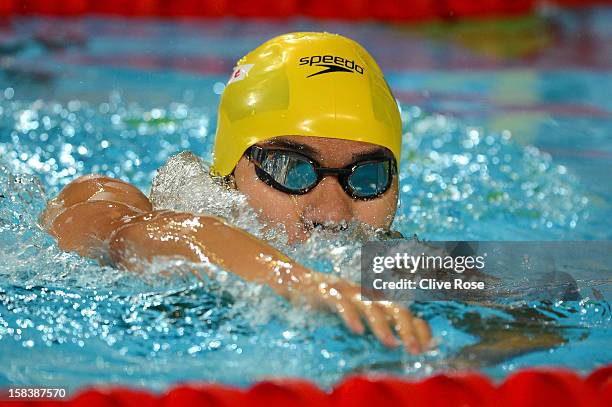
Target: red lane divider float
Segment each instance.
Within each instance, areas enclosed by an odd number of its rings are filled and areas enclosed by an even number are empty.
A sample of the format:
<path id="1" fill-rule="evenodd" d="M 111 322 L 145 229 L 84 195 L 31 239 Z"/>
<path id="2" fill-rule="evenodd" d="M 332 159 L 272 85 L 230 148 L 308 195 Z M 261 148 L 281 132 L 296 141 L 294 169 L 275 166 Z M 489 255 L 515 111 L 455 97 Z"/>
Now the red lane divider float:
<path id="1" fill-rule="evenodd" d="M 417 382 L 391 377 L 376 379 L 357 376 L 344 380 L 330 392 L 325 392 L 310 382 L 292 379 L 260 382 L 247 389 L 234 388 L 229 386 L 209 384 L 205 385 L 194 384 L 177 386 L 163 394 L 158 394 L 126 388 L 91 389 L 80 392 L 69 401 L 21 401 L 20 406 L 59 406 L 92 407 L 105 406 L 128 407 L 177 407 L 198 405 L 216 407 L 268 407 L 272 406 L 295 407 L 311 406 L 326 407 L 366 407 L 389 406 L 441 407 L 446 406 L 493 406 L 500 407 L 523 406 L 540 406 L 563 407 L 567 406 L 612 407 L 612 365 L 598 369 L 584 379 L 570 370 L 527 369 L 513 374 L 497 386 L 483 374 L 471 373 L 433 376 Z"/>
<path id="2" fill-rule="evenodd" d="M 320 18 L 329 18 L 349 20 L 372 19 L 400 21 L 411 21 L 438 18 L 457 18 L 475 16 L 511 15 L 529 13 L 538 4 L 538 0 L 128 0 L 0 0 L 0 16 L 8 16 L 22 14 L 35 14 L 65 16 L 92 14 L 116 15 L 136 17 L 215 17 L 232 16 L 244 18 L 284 18 L 299 15 Z M 591 4 L 611 4 L 612 0 L 550 0 L 546 3 L 554 3 L 564 6 L 583 6 Z"/>

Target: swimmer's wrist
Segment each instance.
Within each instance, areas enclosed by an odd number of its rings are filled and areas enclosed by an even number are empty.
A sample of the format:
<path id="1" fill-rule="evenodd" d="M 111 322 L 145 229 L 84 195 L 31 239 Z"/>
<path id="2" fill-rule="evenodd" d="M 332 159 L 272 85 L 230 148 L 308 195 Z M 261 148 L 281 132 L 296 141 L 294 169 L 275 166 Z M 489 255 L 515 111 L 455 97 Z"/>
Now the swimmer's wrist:
<path id="1" fill-rule="evenodd" d="M 311 291 L 310 288 L 319 283 L 316 276 L 320 273 L 311 270 L 302 265 L 297 263 L 293 263 L 287 273 L 285 273 L 281 276 L 275 275 L 271 285 L 274 290 L 291 302 L 299 302 L 303 300 L 304 294 L 306 292 Z"/>
<path id="2" fill-rule="evenodd" d="M 336 277 L 309 269 L 297 263 L 293 270 L 291 277 L 284 286 L 286 292 L 285 297 L 292 302 L 297 303 L 304 302 L 305 298 L 312 306 L 315 299 L 314 304 L 320 302 L 316 299 L 325 296 L 330 284 L 335 284 L 338 280 Z"/>

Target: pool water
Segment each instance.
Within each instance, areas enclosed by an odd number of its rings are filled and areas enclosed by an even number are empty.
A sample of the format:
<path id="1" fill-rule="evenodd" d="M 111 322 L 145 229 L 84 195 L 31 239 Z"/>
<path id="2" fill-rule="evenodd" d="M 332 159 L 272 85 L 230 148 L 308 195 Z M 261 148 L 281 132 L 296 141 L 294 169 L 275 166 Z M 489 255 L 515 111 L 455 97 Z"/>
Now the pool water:
<path id="1" fill-rule="evenodd" d="M 430 322 L 439 347 L 425 355 L 413 356 L 380 346 L 371 334 L 360 337 L 350 334 L 335 316 L 291 306 L 264 287 L 249 284 L 219 269 L 214 279 L 200 280 L 181 271 L 190 266 L 179 262 L 152 264 L 148 274 L 135 276 L 59 250 L 52 239 L 37 227 L 37 219 L 47 200 L 77 176 L 94 172 L 121 178 L 148 192 L 157 169 L 176 153 L 188 149 L 210 162 L 218 99 L 236 59 L 270 37 L 288 31 L 323 30 L 338 32 L 360 41 L 377 58 L 401 106 L 405 132 L 401 170 L 401 201 L 394 229 L 429 240 L 610 240 L 612 236 L 612 190 L 606 180 L 612 157 L 612 33 L 608 24 L 612 8 L 594 8 L 577 11 L 543 10 L 539 15 L 506 20 L 424 24 L 410 27 L 368 23 L 361 25 L 295 19 L 287 22 L 121 20 L 110 19 L 52 20 L 25 17 L 0 26 L 0 355 L 0 386 L 15 384 L 65 385 L 73 390 L 94 384 L 120 383 L 160 390 L 182 381 L 215 381 L 242 386 L 269 377 L 303 377 L 328 387 L 352 373 L 388 373 L 416 377 L 453 369 L 480 369 L 496 380 L 526 366 L 559 365 L 585 372 L 611 361 L 610 267 L 603 268 L 598 278 L 578 279 L 582 301 L 530 301 L 514 298 L 492 307 L 455 302 L 415 303 L 411 309 Z M 318 270 L 359 278 L 359 244 L 349 233 L 335 238 L 319 234 L 296 248 L 274 241 L 289 255 Z M 257 233 L 258 225 L 239 218 L 232 220 Z M 176 273 L 160 279 L 159 269 L 171 267 Z M 508 348 L 507 338 L 519 338 Z"/>

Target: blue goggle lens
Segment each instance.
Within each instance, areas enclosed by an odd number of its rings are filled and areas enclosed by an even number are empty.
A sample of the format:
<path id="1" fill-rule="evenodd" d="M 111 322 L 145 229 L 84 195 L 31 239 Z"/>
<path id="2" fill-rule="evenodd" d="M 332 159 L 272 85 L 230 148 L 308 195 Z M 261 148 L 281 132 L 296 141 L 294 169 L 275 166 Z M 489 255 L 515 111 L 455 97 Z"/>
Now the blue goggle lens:
<path id="1" fill-rule="evenodd" d="M 367 197 L 381 195 L 389 187 L 390 167 L 390 161 L 383 161 L 379 162 L 368 163 L 356 166 L 353 172 L 348 178 L 348 183 L 355 195 L 359 197 Z"/>
<path id="2" fill-rule="evenodd" d="M 261 168 L 278 183 L 289 189 L 296 190 L 300 190 L 308 188 L 315 184 L 318 178 L 314 167 L 307 159 L 297 156 L 276 153 L 272 154 L 268 153 L 261 162 Z"/>

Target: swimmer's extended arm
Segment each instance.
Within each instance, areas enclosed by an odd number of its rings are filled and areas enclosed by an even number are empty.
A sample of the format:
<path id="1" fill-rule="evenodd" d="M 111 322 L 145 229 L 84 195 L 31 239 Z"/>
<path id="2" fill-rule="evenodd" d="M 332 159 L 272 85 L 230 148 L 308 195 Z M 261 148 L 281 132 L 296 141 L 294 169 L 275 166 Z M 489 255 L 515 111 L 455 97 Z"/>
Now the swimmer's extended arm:
<path id="1" fill-rule="evenodd" d="M 429 328 L 423 320 L 414 317 L 404 308 L 392 303 L 362 301 L 359 286 L 335 277 L 312 271 L 286 257 L 280 252 L 246 232 L 228 225 L 218 218 L 173 212 L 159 212 L 135 217 L 134 222 L 119 229 L 111 238 L 110 249 L 114 262 L 130 269 L 138 269 L 142 264 L 142 259 L 151 260 L 156 256 L 181 256 L 194 262 L 209 261 L 231 271 L 247 280 L 267 284 L 278 293 L 295 302 L 305 301 L 313 305 L 321 305 L 331 308 L 341 316 L 352 331 L 361 335 L 365 330 L 360 317 L 365 318 L 373 332 L 384 345 L 398 346 L 391 327 L 397 332 L 409 351 L 418 353 L 426 348 L 430 338 Z"/>
<path id="2" fill-rule="evenodd" d="M 56 199 L 52 200 L 41 218 L 41 223 L 56 237 L 61 248 L 134 270 L 142 268 L 143 260 L 150 261 L 157 256 L 186 258 L 193 262 L 210 261 L 248 280 L 267 284 L 277 292 L 290 300 L 329 307 L 340 315 L 352 331 L 362 334 L 365 330 L 360 318 L 365 318 L 374 334 L 387 346 L 397 345 L 392 328 L 396 331 L 409 351 L 415 353 L 424 350 L 430 341 L 431 334 L 427 325 L 423 320 L 414 317 L 404 308 L 392 303 L 361 301 L 359 286 L 338 278 L 309 270 L 248 233 L 228 225 L 219 218 L 167 211 L 151 211 L 151 203 L 138 189 L 124 182 L 105 177 L 90 176 L 75 181 L 67 186 Z"/>

